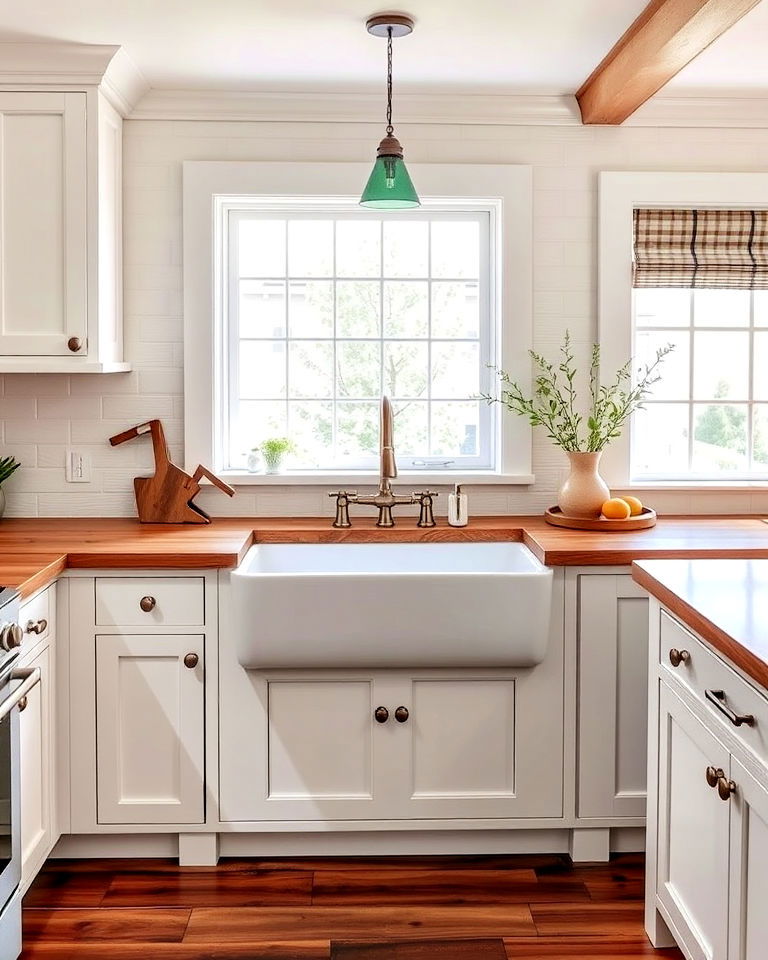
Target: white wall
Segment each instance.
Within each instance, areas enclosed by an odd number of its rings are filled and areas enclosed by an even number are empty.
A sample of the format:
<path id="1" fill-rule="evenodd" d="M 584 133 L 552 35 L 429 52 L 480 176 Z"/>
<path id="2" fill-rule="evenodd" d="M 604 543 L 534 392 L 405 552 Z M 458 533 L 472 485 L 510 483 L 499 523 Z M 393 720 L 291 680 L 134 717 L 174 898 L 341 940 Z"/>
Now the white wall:
<path id="1" fill-rule="evenodd" d="M 379 124 L 271 123 L 127 121 L 124 132 L 125 218 L 125 329 L 127 358 L 135 368 L 131 374 L 102 376 L 4 376 L 0 403 L 3 449 L 18 456 L 25 465 L 7 485 L 9 516 L 131 515 L 134 511 L 132 478 L 152 465 L 149 444 L 141 439 L 112 450 L 106 442 L 109 435 L 153 416 L 163 419 L 173 455 L 182 461 L 182 373 L 181 162 L 186 159 L 371 161 L 381 132 Z M 600 170 L 764 170 L 768 164 L 768 129 L 708 129 L 405 125 L 398 129 L 408 160 L 426 162 L 530 163 L 534 168 L 534 336 L 536 350 L 554 352 L 568 326 L 584 361 L 596 332 L 596 182 Z M 535 486 L 468 488 L 472 513 L 537 513 L 553 502 L 565 465 L 563 456 L 539 435 L 534 448 Z M 328 515 L 332 507 L 323 487 L 242 487 L 233 501 L 208 490 L 198 499 L 211 513 Z M 655 493 L 647 499 L 665 512 L 768 512 L 767 492 Z M 64 477 L 64 449 L 68 443 L 91 454 L 94 470 L 91 484 L 66 484 Z M 445 496 L 440 496 L 439 513 L 445 512 Z"/>

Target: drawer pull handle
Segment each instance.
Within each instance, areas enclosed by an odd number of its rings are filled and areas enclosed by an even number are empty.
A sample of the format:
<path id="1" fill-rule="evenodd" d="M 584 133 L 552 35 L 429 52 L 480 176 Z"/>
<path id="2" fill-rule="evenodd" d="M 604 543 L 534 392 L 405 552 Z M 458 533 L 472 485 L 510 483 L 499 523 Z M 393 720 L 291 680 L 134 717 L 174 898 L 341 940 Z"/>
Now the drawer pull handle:
<path id="1" fill-rule="evenodd" d="M 156 599 L 151 596 L 145 596 L 141 598 L 139 605 L 142 611 L 147 612 L 151 612 L 155 608 L 156 604 Z"/>
<path id="2" fill-rule="evenodd" d="M 409 717 L 409 713 L 408 709 L 404 706 L 398 706 L 395 711 L 395 717 L 396 721 L 400 723 L 404 723 L 408 721 Z"/>
<path id="3" fill-rule="evenodd" d="M 30 621 L 26 624 L 25 631 L 27 633 L 40 635 L 46 631 L 48 627 L 48 622 L 44 617 L 37 621 Z"/>
<path id="4" fill-rule="evenodd" d="M 728 801 L 733 793 L 735 793 L 737 788 L 735 782 L 726 778 L 725 776 L 721 776 L 718 781 L 717 788 L 720 799 L 724 801 Z"/>
<path id="5" fill-rule="evenodd" d="M 705 692 L 705 698 L 716 707 L 717 710 L 727 717 L 730 722 L 735 726 L 740 727 L 741 725 L 754 726 L 755 722 L 754 716 L 749 714 L 738 715 L 728 707 L 725 702 L 726 698 L 726 693 L 722 690 L 707 689 Z"/>
<path id="6" fill-rule="evenodd" d="M 190 669 L 194 669 L 198 665 L 199 659 L 198 655 L 192 652 L 185 655 L 183 659 L 184 666 Z"/>
<path id="7" fill-rule="evenodd" d="M 686 663 L 690 661 L 690 653 L 686 650 L 679 650 L 675 648 L 671 648 L 669 652 L 669 659 L 672 666 L 677 667 L 684 662 Z"/>
<path id="8" fill-rule="evenodd" d="M 717 788 L 720 778 L 724 777 L 724 771 L 720 768 L 716 768 L 712 766 L 708 766 L 705 773 L 706 781 L 710 788 Z"/>
<path id="9" fill-rule="evenodd" d="M 375 709 L 374 713 L 374 717 L 377 722 L 381 724 L 386 723 L 389 718 L 389 712 L 387 708 L 383 706 L 380 706 Z"/>

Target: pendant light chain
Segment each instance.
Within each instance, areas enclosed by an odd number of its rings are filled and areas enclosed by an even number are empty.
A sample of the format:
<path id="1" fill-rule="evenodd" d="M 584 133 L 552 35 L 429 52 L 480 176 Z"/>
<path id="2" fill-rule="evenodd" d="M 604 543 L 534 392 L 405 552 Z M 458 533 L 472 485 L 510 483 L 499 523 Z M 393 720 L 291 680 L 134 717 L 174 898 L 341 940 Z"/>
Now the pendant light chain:
<path id="1" fill-rule="evenodd" d="M 393 56 L 392 33 L 392 28 L 390 25 L 387 29 L 387 124 L 386 132 L 389 137 L 393 136 L 392 115 L 392 60 Z"/>

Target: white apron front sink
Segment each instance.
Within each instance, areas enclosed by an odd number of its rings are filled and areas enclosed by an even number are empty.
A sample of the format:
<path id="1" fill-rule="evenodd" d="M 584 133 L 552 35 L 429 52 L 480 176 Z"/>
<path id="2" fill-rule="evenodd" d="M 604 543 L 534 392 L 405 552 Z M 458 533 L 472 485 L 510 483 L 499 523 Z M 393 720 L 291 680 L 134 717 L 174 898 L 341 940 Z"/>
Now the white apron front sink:
<path id="1" fill-rule="evenodd" d="M 520 543 L 388 543 L 342 544 L 265 544 L 253 546 L 232 576 L 233 619 L 239 661 L 245 668 L 288 668 L 485 667 L 532 666 L 544 660 L 548 644 L 553 574 Z"/>

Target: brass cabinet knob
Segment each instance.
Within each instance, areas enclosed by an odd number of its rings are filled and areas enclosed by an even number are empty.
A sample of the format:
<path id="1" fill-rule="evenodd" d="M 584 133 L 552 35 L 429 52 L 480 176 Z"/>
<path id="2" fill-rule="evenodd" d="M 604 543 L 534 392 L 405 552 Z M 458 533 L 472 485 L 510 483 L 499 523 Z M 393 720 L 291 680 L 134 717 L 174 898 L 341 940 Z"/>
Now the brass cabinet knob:
<path id="1" fill-rule="evenodd" d="M 720 768 L 716 768 L 712 766 L 708 766 L 705 773 L 706 781 L 711 788 L 715 788 L 718 784 L 720 778 L 724 777 L 724 771 Z"/>
<path id="2" fill-rule="evenodd" d="M 25 632 L 27 633 L 40 635 L 46 631 L 48 627 L 48 622 L 44 617 L 37 621 L 28 621 L 25 628 Z"/>
<path id="3" fill-rule="evenodd" d="M 721 776 L 718 781 L 717 786 L 718 794 L 721 800 L 728 801 L 733 793 L 735 793 L 737 788 L 735 782 L 726 778 L 725 776 Z"/>
<path id="4" fill-rule="evenodd" d="M 151 612 L 155 608 L 156 604 L 156 599 L 151 596 L 143 596 L 140 601 L 140 607 L 142 611 L 147 612 Z"/>
<path id="5" fill-rule="evenodd" d="M 82 346 L 82 341 L 79 337 L 73 336 L 68 339 L 67 344 L 68 349 L 72 352 L 79 352 Z"/>
<path id="6" fill-rule="evenodd" d="M 389 712 L 387 708 L 383 706 L 380 706 L 375 709 L 374 713 L 374 717 L 377 722 L 382 724 L 387 722 L 389 718 Z"/>
<path id="7" fill-rule="evenodd" d="M 18 700 L 18 706 L 19 712 L 23 711 L 27 708 L 28 704 L 28 696 L 23 696 Z"/>
<path id="8" fill-rule="evenodd" d="M 183 662 L 186 668 L 193 669 L 198 665 L 199 661 L 199 656 L 195 653 L 191 652 L 184 656 Z"/>
<path id="9" fill-rule="evenodd" d="M 401 723 L 405 723 L 409 718 L 409 713 L 408 709 L 404 706 L 398 706 L 395 711 L 395 718 L 397 722 Z"/>
<path id="10" fill-rule="evenodd" d="M 671 648 L 669 652 L 669 659 L 672 666 L 677 667 L 683 662 L 687 663 L 690 659 L 690 653 L 686 650 L 679 650 L 675 648 Z"/>

